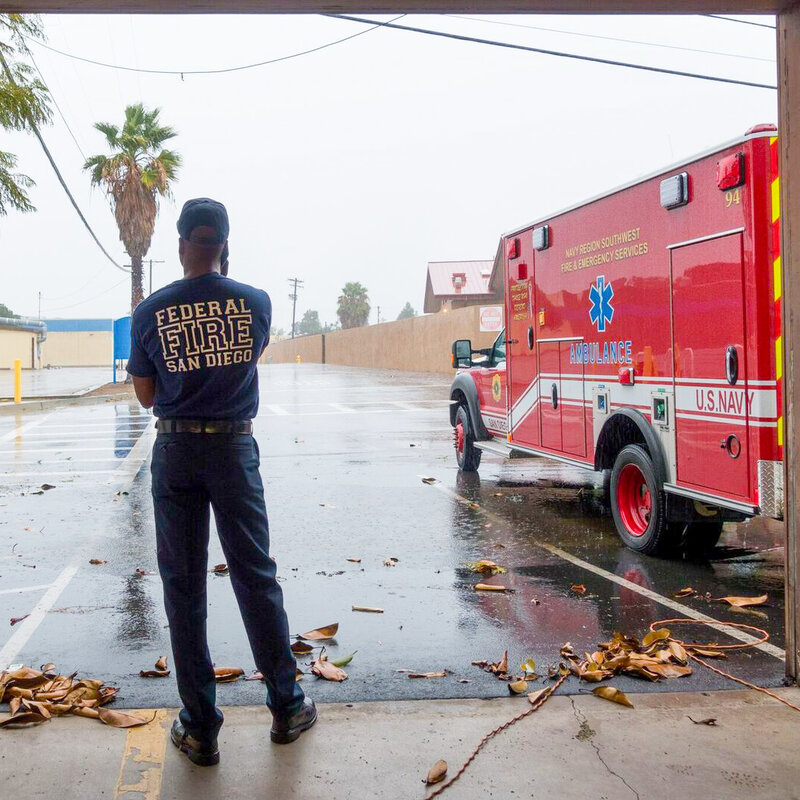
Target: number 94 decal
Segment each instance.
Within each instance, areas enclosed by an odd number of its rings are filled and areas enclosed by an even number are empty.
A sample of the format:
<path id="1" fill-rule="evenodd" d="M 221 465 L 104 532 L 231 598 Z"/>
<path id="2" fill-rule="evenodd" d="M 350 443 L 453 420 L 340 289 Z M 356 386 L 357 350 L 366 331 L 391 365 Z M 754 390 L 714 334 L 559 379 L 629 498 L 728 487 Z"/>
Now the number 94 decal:
<path id="1" fill-rule="evenodd" d="M 734 205 L 741 204 L 741 192 L 739 188 L 737 188 L 727 191 L 724 196 L 725 200 L 725 207 L 730 208 Z"/>

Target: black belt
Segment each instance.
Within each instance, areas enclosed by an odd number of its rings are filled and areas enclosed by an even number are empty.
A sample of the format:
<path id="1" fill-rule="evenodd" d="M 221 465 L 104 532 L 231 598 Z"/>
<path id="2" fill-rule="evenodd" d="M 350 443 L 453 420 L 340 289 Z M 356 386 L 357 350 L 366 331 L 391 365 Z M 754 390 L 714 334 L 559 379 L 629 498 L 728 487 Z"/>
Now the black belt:
<path id="1" fill-rule="evenodd" d="M 252 420 L 199 420 L 177 419 L 157 419 L 156 428 L 159 433 L 234 434 L 251 435 L 253 430 Z"/>

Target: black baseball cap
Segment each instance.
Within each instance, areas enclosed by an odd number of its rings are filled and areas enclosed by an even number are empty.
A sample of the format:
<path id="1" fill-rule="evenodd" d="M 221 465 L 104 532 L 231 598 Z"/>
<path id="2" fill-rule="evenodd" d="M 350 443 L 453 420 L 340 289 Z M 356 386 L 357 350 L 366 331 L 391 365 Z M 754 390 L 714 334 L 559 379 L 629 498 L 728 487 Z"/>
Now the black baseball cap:
<path id="1" fill-rule="evenodd" d="M 210 227 L 215 231 L 214 242 L 220 245 L 227 240 L 229 233 L 229 222 L 226 207 L 222 204 L 209 198 L 195 198 L 189 200 L 184 204 L 177 223 L 177 229 L 181 238 L 190 241 L 192 232 L 199 227 Z"/>

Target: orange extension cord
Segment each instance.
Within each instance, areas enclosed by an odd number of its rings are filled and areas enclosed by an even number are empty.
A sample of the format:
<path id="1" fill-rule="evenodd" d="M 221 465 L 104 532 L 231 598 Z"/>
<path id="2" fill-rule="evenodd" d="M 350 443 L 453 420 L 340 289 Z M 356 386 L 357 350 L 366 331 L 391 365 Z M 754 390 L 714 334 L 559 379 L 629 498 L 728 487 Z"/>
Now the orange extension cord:
<path id="1" fill-rule="evenodd" d="M 671 636 L 674 641 L 683 646 L 690 658 L 713 672 L 751 689 L 762 693 L 799 712 L 799 707 L 765 688 L 736 677 L 708 663 L 691 652 L 692 648 L 707 649 L 722 651 L 731 651 L 751 648 L 768 641 L 770 637 L 767 631 L 757 627 L 735 622 L 709 622 L 687 618 L 673 618 L 654 621 L 649 627 L 653 631 L 666 625 L 685 624 L 705 625 L 718 624 L 746 630 L 760 637 L 755 642 L 729 645 L 721 645 L 714 643 L 701 644 L 697 643 L 688 644 Z M 533 704 L 531 708 L 505 722 L 488 733 L 483 737 L 456 774 L 427 796 L 426 800 L 430 800 L 440 795 L 459 779 L 487 742 L 492 738 L 536 711 L 545 703 L 570 675 L 562 675 L 555 684 Z"/>

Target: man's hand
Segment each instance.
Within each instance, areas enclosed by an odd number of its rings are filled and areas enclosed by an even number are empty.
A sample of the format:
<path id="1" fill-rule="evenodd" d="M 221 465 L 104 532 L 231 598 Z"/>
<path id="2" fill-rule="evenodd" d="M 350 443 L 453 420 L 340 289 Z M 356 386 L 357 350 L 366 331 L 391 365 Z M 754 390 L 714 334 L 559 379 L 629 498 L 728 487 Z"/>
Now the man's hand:
<path id="1" fill-rule="evenodd" d="M 148 377 L 142 377 L 132 376 L 133 385 L 136 396 L 142 406 L 147 409 L 151 408 L 154 404 L 155 382 L 154 378 Z"/>

